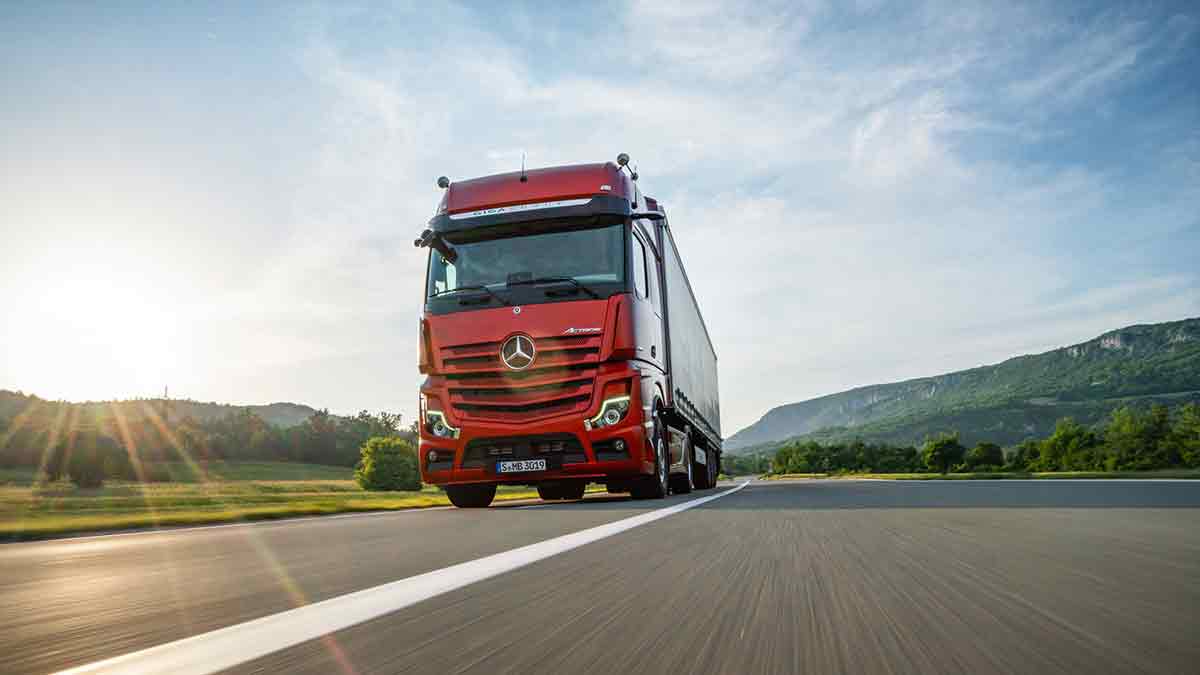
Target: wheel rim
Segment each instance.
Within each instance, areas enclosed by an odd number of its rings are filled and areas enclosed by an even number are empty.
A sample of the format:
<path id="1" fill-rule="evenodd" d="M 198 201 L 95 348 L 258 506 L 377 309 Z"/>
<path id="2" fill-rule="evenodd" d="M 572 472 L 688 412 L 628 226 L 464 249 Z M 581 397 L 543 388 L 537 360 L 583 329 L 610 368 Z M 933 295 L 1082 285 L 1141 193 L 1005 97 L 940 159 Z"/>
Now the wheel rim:
<path id="1" fill-rule="evenodd" d="M 665 451 L 665 445 L 660 436 L 657 442 L 657 447 L 656 452 L 658 456 L 658 476 L 660 485 L 665 493 L 668 487 L 669 465 Z"/>

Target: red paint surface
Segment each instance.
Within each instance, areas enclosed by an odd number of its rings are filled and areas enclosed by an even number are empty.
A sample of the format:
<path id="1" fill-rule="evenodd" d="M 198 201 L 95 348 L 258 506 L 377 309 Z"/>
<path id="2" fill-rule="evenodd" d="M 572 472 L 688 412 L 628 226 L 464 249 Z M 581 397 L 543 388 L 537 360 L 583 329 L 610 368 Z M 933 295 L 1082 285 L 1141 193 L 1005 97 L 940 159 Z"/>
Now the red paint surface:
<path id="1" fill-rule="evenodd" d="M 453 182 L 446 192 L 444 202 L 445 211 L 454 213 L 519 204 L 607 195 L 621 196 L 629 199 L 633 193 L 633 186 L 628 174 L 612 163 L 599 163 L 529 170 L 525 173 L 528 180 L 522 183 L 520 171 Z M 609 190 L 601 189 L 608 184 Z"/>

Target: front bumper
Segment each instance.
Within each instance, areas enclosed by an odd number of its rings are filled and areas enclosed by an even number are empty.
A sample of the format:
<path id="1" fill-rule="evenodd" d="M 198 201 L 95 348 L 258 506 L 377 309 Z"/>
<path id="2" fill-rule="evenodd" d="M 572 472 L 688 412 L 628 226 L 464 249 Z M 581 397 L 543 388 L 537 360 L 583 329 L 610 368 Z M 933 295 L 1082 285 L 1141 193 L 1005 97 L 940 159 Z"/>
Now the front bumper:
<path id="1" fill-rule="evenodd" d="M 544 423 L 518 430 L 508 425 L 474 425 L 462 427 L 459 439 L 434 438 L 423 433 L 420 440 L 419 452 L 423 482 L 439 485 L 471 483 L 526 484 L 533 482 L 563 479 L 599 479 L 628 477 L 654 473 L 653 457 L 646 450 L 646 430 L 637 415 L 637 421 L 607 429 L 587 431 L 581 418 Z M 561 466 L 544 471 L 520 474 L 497 474 L 494 462 L 508 457 L 489 458 L 482 467 L 462 467 L 467 445 L 473 440 L 496 438 L 510 439 L 524 435 L 542 436 L 551 434 L 571 434 L 579 440 L 583 450 L 583 462 L 563 458 Z M 596 444 L 618 439 L 624 441 L 628 457 L 623 459 L 597 458 Z M 441 461 L 431 467 L 427 455 L 430 449 L 453 452 L 454 458 L 450 466 L 443 468 L 447 463 Z"/>

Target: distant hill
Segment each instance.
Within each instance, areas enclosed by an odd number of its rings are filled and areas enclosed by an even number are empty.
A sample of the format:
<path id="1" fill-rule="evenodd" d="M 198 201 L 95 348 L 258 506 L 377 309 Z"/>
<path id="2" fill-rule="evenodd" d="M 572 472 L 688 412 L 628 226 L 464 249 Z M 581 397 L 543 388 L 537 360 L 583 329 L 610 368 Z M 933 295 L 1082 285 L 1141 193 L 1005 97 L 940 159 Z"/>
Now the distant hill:
<path id="1" fill-rule="evenodd" d="M 1155 401 L 1175 403 L 1185 400 L 1200 400 L 1200 317 L 1174 322 L 1118 328 L 1089 341 L 1035 355 L 1019 356 L 994 365 L 894 383 L 873 385 L 773 408 L 758 421 L 725 440 L 726 449 L 737 452 L 768 448 L 797 437 L 830 440 L 850 438 L 917 444 L 930 435 L 944 431 L 958 431 L 967 443 L 987 440 L 1010 445 L 1029 437 L 1048 435 L 1058 417 L 1071 416 L 1088 425 L 1099 421 L 1115 408 L 1127 404 L 1143 405 Z"/>
<path id="2" fill-rule="evenodd" d="M 251 411 L 271 425 L 283 428 L 299 425 L 317 411 L 313 407 L 301 404 L 282 402 L 263 405 L 236 405 L 211 402 L 202 402 L 184 399 L 170 399 L 167 403 L 171 420 L 175 420 L 190 417 L 200 422 L 221 418 L 243 410 Z M 78 403 L 73 405 L 89 413 L 96 413 L 98 417 L 104 418 L 119 412 L 127 418 L 141 418 L 147 408 L 161 412 L 164 400 L 160 398 Z M 0 390 L 0 419 L 11 419 L 23 410 L 35 396 L 7 390 Z"/>

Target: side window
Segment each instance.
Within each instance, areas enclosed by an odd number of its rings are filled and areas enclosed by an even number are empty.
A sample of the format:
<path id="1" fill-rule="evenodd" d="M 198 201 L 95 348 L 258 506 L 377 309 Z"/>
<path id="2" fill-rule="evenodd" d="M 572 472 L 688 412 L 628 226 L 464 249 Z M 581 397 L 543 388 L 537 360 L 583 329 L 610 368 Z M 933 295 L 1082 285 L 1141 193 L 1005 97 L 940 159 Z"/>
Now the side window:
<path id="1" fill-rule="evenodd" d="M 645 247 L 639 237 L 633 236 L 633 271 L 635 287 L 638 297 L 646 298 L 648 294 L 647 285 L 647 271 Z"/>

